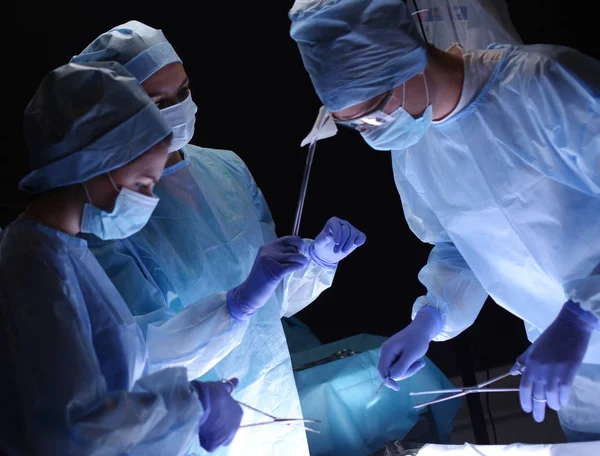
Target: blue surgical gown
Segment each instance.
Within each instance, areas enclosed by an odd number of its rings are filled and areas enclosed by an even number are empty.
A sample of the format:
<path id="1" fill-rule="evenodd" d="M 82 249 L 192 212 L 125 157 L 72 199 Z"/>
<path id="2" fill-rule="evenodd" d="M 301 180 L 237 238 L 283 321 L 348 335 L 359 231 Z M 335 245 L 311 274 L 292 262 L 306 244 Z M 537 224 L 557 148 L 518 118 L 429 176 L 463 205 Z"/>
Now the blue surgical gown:
<path id="1" fill-rule="evenodd" d="M 194 390 L 189 385 L 184 368 L 174 368 L 144 376 L 147 365 L 146 347 L 140 330 L 119 294 L 87 247 L 85 241 L 36 222 L 23 220 L 12 223 L 0 235 L 0 345 L 2 407 L 0 411 L 0 453 L 14 455 L 34 454 L 45 455 L 183 455 L 197 433 L 202 407 Z"/>
<path id="2" fill-rule="evenodd" d="M 554 46 L 538 45 L 508 47 L 489 80 L 470 104 L 454 116 L 431 127 L 420 142 L 408 149 L 392 151 L 394 175 L 409 227 L 422 241 L 435 244 L 427 264 L 420 272 L 419 279 L 427 288 L 427 295 L 416 299 L 413 315 L 424 305 L 435 306 L 441 313 L 444 325 L 437 341 L 454 337 L 474 322 L 488 294 L 500 305 L 524 321 L 530 341 L 534 342 L 555 318 L 565 302 L 571 299 L 600 319 L 600 187 L 600 62 L 571 49 Z M 587 398 L 588 419 L 578 419 L 586 407 L 582 399 L 577 411 L 568 407 L 561 411 L 561 419 L 577 429 L 598 433 L 600 422 L 600 334 L 595 332 L 583 362 L 596 366 L 587 370 L 595 383 L 595 394 Z M 581 378 L 575 381 L 575 390 L 584 385 Z"/>
<path id="3" fill-rule="evenodd" d="M 154 191 L 161 199 L 150 221 L 142 231 L 124 241 L 104 243 L 96 240 L 92 249 L 144 329 L 152 370 L 172 366 L 187 366 L 190 379 L 204 374 L 203 379 L 239 378 L 240 384 L 233 395 L 236 399 L 281 417 L 301 417 L 302 413 L 281 321 L 281 316 L 290 316 L 305 307 L 332 283 L 335 270 L 323 268 L 313 262 L 284 281 L 275 294 L 248 322 L 240 323 L 231 318 L 226 306 L 225 293 L 246 279 L 260 246 L 277 238 L 273 221 L 265 199 L 242 160 L 232 152 L 187 145 L 183 150 L 186 159 L 165 170 Z M 308 454 L 305 432 L 288 426 L 270 425 L 240 430 L 230 446 L 221 448 L 215 454 L 241 454 L 280 455 Z M 264 417 L 245 409 L 244 423 L 264 421 Z"/>

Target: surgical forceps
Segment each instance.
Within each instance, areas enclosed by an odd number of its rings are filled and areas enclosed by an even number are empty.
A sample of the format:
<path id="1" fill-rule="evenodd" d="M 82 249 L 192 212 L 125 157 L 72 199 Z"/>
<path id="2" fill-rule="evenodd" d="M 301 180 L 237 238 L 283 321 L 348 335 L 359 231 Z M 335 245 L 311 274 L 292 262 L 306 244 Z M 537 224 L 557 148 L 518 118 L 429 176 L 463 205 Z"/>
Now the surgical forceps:
<path id="1" fill-rule="evenodd" d="M 324 364 L 334 361 L 346 358 L 361 353 L 350 349 L 343 349 L 338 351 L 327 357 L 299 366 L 293 368 L 293 372 L 298 372 L 307 369 Z"/>
<path id="2" fill-rule="evenodd" d="M 518 392 L 520 388 L 485 388 L 488 386 L 507 377 L 523 373 L 525 366 L 517 360 L 517 369 L 515 370 L 511 369 L 509 372 L 481 383 L 475 386 L 459 388 L 416 392 L 410 392 L 411 396 L 427 395 L 434 394 L 440 394 L 457 393 L 448 396 L 412 406 L 416 409 L 443 402 L 464 396 L 474 393 L 489 393 L 512 392 Z"/>
<path id="3" fill-rule="evenodd" d="M 315 137 L 310 144 L 306 162 L 304 172 L 302 179 L 300 191 L 292 234 L 294 236 L 298 235 L 306 195 L 307 191 L 308 181 L 310 176 L 311 168 L 314 157 L 317 140 Z"/>
<path id="4" fill-rule="evenodd" d="M 314 125 L 313 129 L 307 138 L 303 141 L 302 146 L 310 138 L 308 154 L 307 157 L 298 200 L 296 213 L 292 233 L 293 236 L 298 236 L 305 199 L 307 191 L 308 182 L 315 153 L 317 140 L 332 136 L 330 133 L 326 133 L 324 137 L 321 133 L 323 130 L 327 130 L 327 125 L 334 125 L 331 119 L 331 115 L 323 106 L 320 110 Z M 334 126 L 333 135 L 338 131 Z"/>

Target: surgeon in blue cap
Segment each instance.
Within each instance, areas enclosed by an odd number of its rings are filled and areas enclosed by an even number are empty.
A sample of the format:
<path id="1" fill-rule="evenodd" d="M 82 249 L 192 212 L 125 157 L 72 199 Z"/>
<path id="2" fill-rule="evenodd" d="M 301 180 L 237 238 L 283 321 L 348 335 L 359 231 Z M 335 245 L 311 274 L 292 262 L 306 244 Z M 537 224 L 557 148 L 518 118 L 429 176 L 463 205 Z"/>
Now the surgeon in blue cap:
<path id="1" fill-rule="evenodd" d="M 105 242 L 90 237 L 92 250 L 142 326 L 148 346 L 151 370 L 172 366 L 186 366 L 190 380 L 200 376 L 204 379 L 240 378 L 235 399 L 260 406 L 263 411 L 285 417 L 301 417 L 302 413 L 281 320 L 281 316 L 291 316 L 309 304 L 331 285 L 338 263 L 366 241 L 365 235 L 346 221 L 335 217 L 330 219 L 314 241 L 289 236 L 278 238 L 267 203 L 246 165 L 234 152 L 199 147 L 188 144 L 193 135 L 196 109 L 189 87 L 189 80 L 180 59 L 161 31 L 136 21 L 130 21 L 102 34 L 71 61 L 78 62 L 117 60 L 133 73 L 164 116 L 175 134 L 167 165 L 155 190 L 161 201 L 153 216 L 143 230 L 125 240 Z M 253 427 L 251 432 L 240 432 L 229 447 L 217 449 L 216 454 L 308 455 L 305 431 L 301 428 L 277 425 Z M 251 413 L 244 414 L 248 423 L 265 419 Z"/>
<path id="2" fill-rule="evenodd" d="M 521 406 L 538 421 L 543 421 L 547 407 L 557 410 L 563 429 L 570 441 L 600 439 L 600 229 L 600 62 L 574 50 L 557 46 L 495 46 L 483 51 L 457 48 L 444 52 L 426 44 L 419 38 L 405 3 L 397 0 L 297 0 L 290 11 L 291 31 L 318 96 L 337 124 L 355 129 L 374 150 L 391 151 L 394 175 L 408 225 L 420 240 L 434 245 L 427 264 L 418 275 L 428 294 L 417 299 L 412 312 L 413 322 L 386 342 L 381 349 L 379 372 L 390 388 L 398 389 L 397 382 L 419 370 L 431 340 L 442 341 L 457 336 L 474 322 L 488 295 L 503 307 L 523 320 L 532 346 L 518 358 L 525 367 L 520 386 Z"/>
<path id="3" fill-rule="evenodd" d="M 243 411 L 230 394 L 238 382 L 189 382 L 185 368 L 177 367 L 148 374 L 147 348 L 141 332 L 127 306 L 83 240 L 76 236 L 81 232 L 92 233 L 106 239 L 118 239 L 132 235 L 146 224 L 159 200 L 152 191 L 164 168 L 172 133 L 163 116 L 132 75 L 118 63 L 67 64 L 47 74 L 25 111 L 24 128 L 32 170 L 19 185 L 36 196 L 19 218 L 0 233 L 0 363 L 3 369 L 0 386 L 3 396 L 0 412 L 0 450 L 3 454 L 72 455 L 111 454 L 150 455 L 184 455 L 197 437 L 207 451 L 230 442 L 239 428 Z"/>

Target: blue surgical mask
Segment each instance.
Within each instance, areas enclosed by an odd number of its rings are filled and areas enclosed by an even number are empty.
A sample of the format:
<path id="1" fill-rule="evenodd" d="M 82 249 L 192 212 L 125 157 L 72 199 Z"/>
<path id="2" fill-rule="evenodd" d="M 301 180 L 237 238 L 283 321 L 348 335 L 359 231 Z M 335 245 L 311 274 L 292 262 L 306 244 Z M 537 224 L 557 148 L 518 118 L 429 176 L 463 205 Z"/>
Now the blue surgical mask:
<path id="1" fill-rule="evenodd" d="M 361 132 L 362 137 L 368 145 L 374 149 L 382 151 L 405 149 L 417 143 L 424 135 L 432 123 L 432 107 L 429 103 L 428 87 L 424 73 L 423 76 L 426 93 L 426 101 L 427 107 L 421 117 L 415 118 L 404 109 L 405 91 L 405 87 L 403 83 L 403 97 L 402 106 L 398 108 L 387 116 L 393 119 L 384 125 L 371 127 L 366 130 Z"/>
<path id="2" fill-rule="evenodd" d="M 84 183 L 84 187 L 89 203 L 84 204 L 81 227 L 82 233 L 91 233 L 104 240 L 124 239 L 138 232 L 145 226 L 158 203 L 159 198 L 154 196 L 150 197 L 123 187 L 119 191 L 110 174 L 107 175 L 118 194 L 113 211 L 109 213 L 91 204 L 91 198 Z"/>
<path id="3" fill-rule="evenodd" d="M 172 152 L 177 151 L 190 142 L 194 134 L 195 126 L 195 115 L 198 109 L 190 94 L 185 100 L 175 105 L 165 108 L 160 111 L 167 123 L 171 128 L 173 133 L 168 152 Z"/>

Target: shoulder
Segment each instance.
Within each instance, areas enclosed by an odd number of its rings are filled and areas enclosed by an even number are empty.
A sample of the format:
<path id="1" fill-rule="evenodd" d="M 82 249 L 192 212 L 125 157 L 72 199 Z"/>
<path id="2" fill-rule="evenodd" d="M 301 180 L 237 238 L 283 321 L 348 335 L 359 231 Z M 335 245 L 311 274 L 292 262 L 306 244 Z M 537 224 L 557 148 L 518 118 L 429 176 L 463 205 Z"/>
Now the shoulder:
<path id="1" fill-rule="evenodd" d="M 48 254 L 52 254 L 56 256 L 63 256 L 69 252 L 71 246 L 63 239 L 68 236 L 55 230 L 44 227 L 36 223 L 22 222 L 18 221 L 11 224 L 4 230 L 0 247 L 0 253 L 1 257 L 19 256 L 25 255 L 35 257 L 42 257 Z M 76 241 L 74 242 L 78 245 L 86 245 Z"/>
<path id="2" fill-rule="evenodd" d="M 73 259 L 79 252 L 87 248 L 84 241 L 74 239 L 69 243 L 64 233 L 54 232 L 34 224 L 16 222 L 7 227 L 0 243 L 0 274 L 5 285 L 12 285 L 28 280 L 33 284 L 49 283 L 45 278 L 61 283 L 73 275 Z"/>
<path id="3" fill-rule="evenodd" d="M 589 86 L 591 90 L 599 86 L 600 61 L 597 60 L 569 47 L 552 45 L 523 45 L 514 47 L 507 60 L 507 70 L 518 70 L 521 75 L 529 76 L 533 79 L 565 86 Z"/>
<path id="4" fill-rule="evenodd" d="M 243 178 L 249 185 L 253 180 L 252 176 L 245 162 L 235 153 L 229 150 L 200 147 L 195 145 L 187 144 L 183 149 L 186 159 L 191 161 L 192 165 L 208 167 L 220 172 L 227 172 L 236 174 Z"/>

